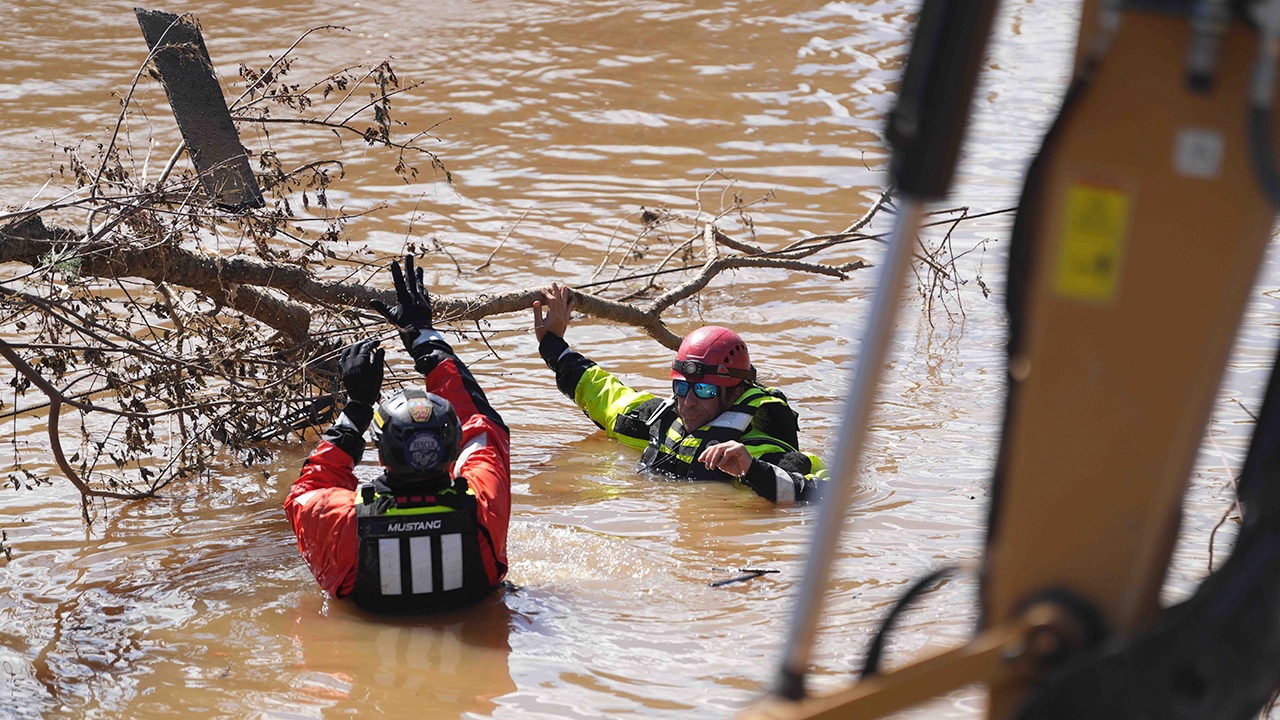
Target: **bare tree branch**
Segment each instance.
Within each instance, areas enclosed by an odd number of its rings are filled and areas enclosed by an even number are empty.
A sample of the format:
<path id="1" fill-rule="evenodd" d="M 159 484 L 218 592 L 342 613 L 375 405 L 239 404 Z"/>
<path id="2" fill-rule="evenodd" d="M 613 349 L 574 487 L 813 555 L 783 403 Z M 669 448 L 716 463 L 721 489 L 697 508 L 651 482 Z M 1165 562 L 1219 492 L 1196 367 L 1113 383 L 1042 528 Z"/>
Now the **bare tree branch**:
<path id="1" fill-rule="evenodd" d="M 269 144 L 255 153 L 258 179 L 270 206 L 233 212 L 216 205 L 192 169 L 180 167 L 181 144 L 168 159 L 158 180 L 148 184 L 120 130 L 136 104 L 146 65 L 134 75 L 107 145 L 64 148 L 77 188 L 46 204 L 0 215 L 0 264 L 24 264 L 29 270 L 0 281 L 0 319 L 9 330 L 0 353 L 17 371 L 12 385 L 15 402 L 1 417 L 47 411 L 50 447 L 59 469 L 81 492 L 87 519 L 89 497 L 145 498 L 175 479 L 202 472 L 214 452 L 236 452 L 247 465 L 271 457 L 270 439 L 297 437 L 330 420 L 342 403 L 334 362 L 343 343 L 371 332 L 390 332 L 383 318 L 368 309 L 371 300 L 396 301 L 382 273 L 387 262 L 365 248 L 343 254 L 349 225 L 382 208 L 299 217 L 289 205 L 328 207 L 328 190 L 346 176 L 342 157 L 281 158 Z M 847 253 L 854 244 L 882 241 L 868 228 L 877 215 L 894 211 L 887 191 L 842 232 L 802 237 L 773 249 L 758 241 L 749 209 L 772 199 L 772 193 L 743 199 L 732 177 L 716 170 L 697 186 L 693 209 L 641 208 L 617 223 L 587 277 L 571 284 L 577 312 L 638 329 L 673 351 L 682 340 L 663 319 L 674 306 L 698 295 L 724 274 L 751 268 L 846 280 L 869 263 Z M 295 53 L 309 31 L 263 69 L 240 66 L 244 87 L 235 104 L 238 123 L 255 125 L 266 138 L 268 126 L 358 135 L 371 147 L 388 149 L 386 164 L 408 181 L 418 173 L 405 158 L 424 157 L 450 181 L 448 169 L 420 143 L 430 130 L 399 135 L 390 99 L 417 86 L 400 82 L 388 61 L 296 83 L 290 76 Z M 527 312 L 543 289 L 529 286 L 467 296 L 433 295 L 438 325 L 472 325 L 496 357 L 484 319 Z M 948 226 L 943 246 L 922 249 L 929 297 L 959 291 L 950 231 L 982 214 L 947 212 L 935 224 Z M 65 431 L 58 422 L 64 411 L 78 413 L 83 459 L 65 457 Z M 531 210 L 525 209 L 476 269 L 489 268 Z M 102 219 L 85 231 L 64 226 L 68 208 Z M 461 273 L 461 266 L 439 239 L 411 240 L 412 220 L 405 241 L 449 256 Z M 33 387 L 47 403 L 15 401 Z M 703 204 L 720 183 L 718 210 Z M 627 224 L 638 218 L 640 228 L 628 239 Z M 109 462 L 129 477 L 99 470 Z"/>
<path id="2" fill-rule="evenodd" d="M 35 386 L 49 398 L 49 411 L 47 425 L 51 451 L 57 464 L 67 478 L 80 492 L 85 502 L 90 497 L 102 497 L 131 500 L 154 496 L 154 489 L 139 493 L 125 493 L 98 490 L 90 487 L 83 481 L 67 459 L 62 447 L 60 434 L 58 430 L 58 420 L 65 397 L 17 354 L 7 343 L 0 339 L 0 355 L 10 362 L 16 370 L 31 381 Z"/>

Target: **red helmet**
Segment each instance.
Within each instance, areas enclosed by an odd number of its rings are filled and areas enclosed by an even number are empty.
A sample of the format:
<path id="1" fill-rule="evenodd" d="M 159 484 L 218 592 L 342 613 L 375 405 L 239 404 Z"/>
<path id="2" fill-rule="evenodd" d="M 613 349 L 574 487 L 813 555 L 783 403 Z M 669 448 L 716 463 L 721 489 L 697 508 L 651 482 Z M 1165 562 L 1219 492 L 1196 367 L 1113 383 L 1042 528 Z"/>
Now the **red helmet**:
<path id="1" fill-rule="evenodd" d="M 703 382 L 726 387 L 737 385 L 742 380 L 755 381 L 756 369 L 751 365 L 747 346 L 740 336 L 731 330 L 718 326 L 705 326 L 691 333 L 684 338 L 672 366 L 670 377 L 694 382 Z"/>

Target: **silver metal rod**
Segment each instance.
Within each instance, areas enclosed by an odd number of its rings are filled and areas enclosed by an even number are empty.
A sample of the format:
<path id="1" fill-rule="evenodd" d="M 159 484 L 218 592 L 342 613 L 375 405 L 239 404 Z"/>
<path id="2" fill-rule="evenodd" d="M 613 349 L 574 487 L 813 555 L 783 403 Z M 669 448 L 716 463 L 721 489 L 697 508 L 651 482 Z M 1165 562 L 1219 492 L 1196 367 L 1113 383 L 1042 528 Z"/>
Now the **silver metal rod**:
<path id="1" fill-rule="evenodd" d="M 828 579 L 841 535 L 862 455 L 864 440 L 881 373 L 891 341 L 905 277 L 909 268 L 917 230 L 923 213 L 923 201 L 905 197 L 899 203 L 899 211 L 890 238 L 860 349 L 852 372 L 851 386 L 844 409 L 830 483 L 823 497 L 820 518 L 813 539 L 799 593 L 792 616 L 784 654 L 773 692 L 780 697 L 798 699 L 804 696 L 804 678 L 810 664 L 816 628 L 828 588 Z"/>

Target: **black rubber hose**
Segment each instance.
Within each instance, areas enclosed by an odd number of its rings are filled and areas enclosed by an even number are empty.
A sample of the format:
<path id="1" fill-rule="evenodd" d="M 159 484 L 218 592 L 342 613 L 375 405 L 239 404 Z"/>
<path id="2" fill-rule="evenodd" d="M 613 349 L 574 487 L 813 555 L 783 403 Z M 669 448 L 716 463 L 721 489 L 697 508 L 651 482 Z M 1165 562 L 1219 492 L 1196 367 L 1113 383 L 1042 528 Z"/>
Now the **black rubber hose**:
<path id="1" fill-rule="evenodd" d="M 1275 209 L 1280 210 L 1280 172 L 1277 171 L 1270 129 L 1271 123 L 1270 107 L 1261 107 L 1251 106 L 1248 113 L 1248 144 L 1251 163 L 1256 178 L 1264 195 Z"/>
<path id="2" fill-rule="evenodd" d="M 955 572 L 960 567 L 953 565 L 935 571 L 916 581 L 898 600 L 883 621 L 870 645 L 859 678 L 866 679 L 879 673 L 879 662 L 889 635 L 897 619 L 911 604 L 915 600 L 934 584 Z"/>

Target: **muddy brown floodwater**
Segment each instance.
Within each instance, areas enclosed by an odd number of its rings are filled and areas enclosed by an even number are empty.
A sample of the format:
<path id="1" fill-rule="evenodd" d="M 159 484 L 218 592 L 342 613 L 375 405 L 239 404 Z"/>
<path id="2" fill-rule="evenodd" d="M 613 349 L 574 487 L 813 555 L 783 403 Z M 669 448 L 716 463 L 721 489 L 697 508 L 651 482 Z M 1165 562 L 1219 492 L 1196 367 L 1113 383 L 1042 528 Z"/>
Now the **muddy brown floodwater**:
<path id="1" fill-rule="evenodd" d="M 247 468 L 231 457 L 207 478 L 172 488 L 159 501 L 98 505 L 93 526 L 81 523 L 77 494 L 52 466 L 38 413 L 6 421 L 0 460 L 53 480 L 36 490 L 0 492 L 0 521 L 13 557 L 0 565 L 0 718 L 730 717 L 759 695 L 772 678 L 817 512 L 813 507 L 779 508 L 728 486 L 663 482 L 634 474 L 635 453 L 608 441 L 557 392 L 522 315 L 494 318 L 491 351 L 473 338 L 456 343 L 512 429 L 514 496 L 509 579 L 520 588 L 475 610 L 424 620 L 379 621 L 323 596 L 299 556 L 280 505 L 310 445 L 279 445 L 274 461 Z M 719 170 L 745 198 L 772 197 L 751 210 L 758 242 L 769 246 L 846 227 L 864 212 L 885 181 L 881 126 L 903 60 L 913 2 L 543 0 L 275 2 L 175 2 L 153 9 L 196 13 L 220 75 L 234 81 L 239 62 L 262 66 L 311 26 L 340 25 L 303 46 L 296 72 L 313 74 L 392 55 L 401 78 L 424 83 L 395 101 L 398 118 L 439 138 L 433 146 L 453 174 L 453 186 L 427 174 L 406 185 L 360 142 L 345 146 L 346 176 L 330 197 L 347 208 L 382 208 L 349 229 L 380 252 L 399 253 L 407 238 L 431 236 L 447 244 L 458 265 L 436 254 L 426 260 L 429 286 L 445 296 L 586 280 L 629 216 L 646 206 L 697 214 L 700 185 Z M 945 563 L 980 556 L 1003 390 L 1003 274 L 1011 215 L 965 224 L 952 237 L 965 283 L 930 323 L 919 294 L 904 289 L 901 318 L 815 654 L 814 687 L 829 689 L 851 677 L 881 616 L 909 582 Z M 86 3 L 0 2 L 1 205 L 53 199 L 68 182 L 45 183 L 63 159 L 58 146 L 104 140 L 146 50 L 129 3 Z M 846 281 L 753 269 L 725 275 L 669 317 L 677 332 L 714 322 L 742 330 L 766 383 L 784 389 L 801 414 L 803 440 L 827 459 L 876 273 L 862 270 Z M 1004 2 L 952 203 L 983 213 L 1015 205 L 1022 172 L 1060 98 L 1074 41 L 1074 2 Z M 1167 595 L 1183 597 L 1207 569 L 1209 532 L 1230 502 L 1229 478 L 1239 466 L 1274 341 L 1276 268 L 1268 265 L 1255 296 L 1195 474 Z M 962 641 L 973 628 L 976 582 L 965 577 L 941 588 L 905 618 L 889 652 L 891 663 Z M 570 343 L 639 388 L 661 391 L 669 352 L 632 329 L 586 319 L 570 327 Z M 155 113 L 130 121 L 129 138 L 165 159 L 177 138 L 158 87 L 144 82 L 139 92 Z M 975 717 L 982 700 L 965 690 L 932 703 L 919 717 Z M 304 155 L 288 138 L 245 135 L 246 146 Z M 747 565 L 780 571 L 748 582 L 709 587 Z M 704 211 L 715 211 L 727 182 L 717 177 L 702 188 Z M 474 271 L 506 232 L 511 235 L 486 271 Z M 879 255 L 875 245 L 846 250 L 842 260 Z"/>

